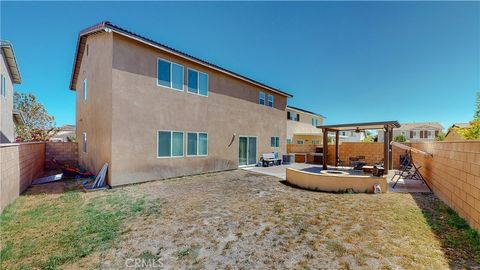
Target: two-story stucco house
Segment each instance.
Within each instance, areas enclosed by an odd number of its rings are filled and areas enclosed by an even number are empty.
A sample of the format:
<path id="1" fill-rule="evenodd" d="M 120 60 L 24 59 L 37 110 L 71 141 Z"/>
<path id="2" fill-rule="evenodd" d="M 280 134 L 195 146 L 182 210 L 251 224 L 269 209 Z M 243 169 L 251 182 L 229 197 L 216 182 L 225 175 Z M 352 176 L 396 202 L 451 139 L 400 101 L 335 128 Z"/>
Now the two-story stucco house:
<path id="1" fill-rule="evenodd" d="M 13 84 L 21 84 L 21 78 L 17 63 L 12 44 L 7 41 L 0 41 L 1 66 L 0 67 L 0 143 L 9 143 L 15 141 L 15 124 L 23 124 L 23 119 L 21 113 L 13 109 Z"/>
<path id="2" fill-rule="evenodd" d="M 410 142 L 433 141 L 443 129 L 443 127 L 440 123 L 436 122 L 421 122 L 417 123 L 401 123 L 401 128 L 393 128 L 393 138 L 402 135 L 406 138 L 406 140 Z M 379 130 L 378 135 L 378 141 L 383 143 L 384 137 L 384 132 Z"/>
<path id="3" fill-rule="evenodd" d="M 307 144 L 322 145 L 322 130 L 316 127 L 323 125 L 325 117 L 319 114 L 306 110 L 291 106 L 287 106 L 287 131 L 286 136 L 287 144 Z"/>
<path id="4" fill-rule="evenodd" d="M 80 32 L 75 55 L 70 88 L 76 91 L 76 126 L 80 165 L 97 173 L 104 163 L 109 163 L 107 181 L 112 186 L 193 174 L 224 170 L 256 164 L 263 153 L 278 152 L 281 156 L 286 150 L 286 123 L 285 119 L 287 98 L 292 96 L 282 91 L 141 36 L 107 22 L 102 22 Z"/>

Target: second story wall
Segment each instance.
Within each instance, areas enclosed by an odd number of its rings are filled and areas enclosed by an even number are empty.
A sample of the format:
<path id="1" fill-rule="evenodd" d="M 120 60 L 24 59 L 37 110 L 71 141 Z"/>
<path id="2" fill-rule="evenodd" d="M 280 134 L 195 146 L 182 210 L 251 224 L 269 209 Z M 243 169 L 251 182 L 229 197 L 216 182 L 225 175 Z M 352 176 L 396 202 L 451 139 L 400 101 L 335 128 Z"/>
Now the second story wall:
<path id="1" fill-rule="evenodd" d="M 0 143 L 7 143 L 15 141 L 15 128 L 13 120 L 12 112 L 13 108 L 13 85 L 11 76 L 7 67 L 7 64 L 2 50 L 0 50 L 1 55 L 0 78 L 0 89 L 3 91 L 0 91 Z M 4 83 L 1 81 L 4 80 Z"/>
<path id="2" fill-rule="evenodd" d="M 309 134 L 314 135 L 319 135 L 323 131 L 315 127 L 319 125 L 323 125 L 324 119 L 320 116 L 307 113 L 300 111 L 287 108 L 286 118 L 287 120 L 287 139 L 292 140 L 295 134 L 300 134 L 305 135 Z"/>
<path id="3" fill-rule="evenodd" d="M 76 135 L 78 144 L 79 160 L 80 164 L 97 174 L 104 162 L 108 162 L 110 166 L 114 166 L 111 161 L 112 107 L 112 39 L 113 33 L 101 32 L 87 37 L 86 44 L 83 56 L 81 60 L 80 69 L 76 85 Z M 86 137 L 86 147 L 84 147 L 84 137 Z M 110 174 L 106 175 L 110 178 Z"/>
<path id="4" fill-rule="evenodd" d="M 251 136 L 257 138 L 257 161 L 263 153 L 275 152 L 286 153 L 286 123 L 285 119 L 286 97 L 215 70 L 125 37 L 114 34 L 112 84 L 113 82 L 113 115 L 112 126 L 113 150 L 112 157 L 115 168 L 113 172 L 116 185 L 196 173 L 238 168 L 239 136 Z M 158 130 L 182 132 L 204 132 L 208 134 L 208 156 L 186 156 L 171 158 L 157 158 L 157 134 Z M 160 58 L 182 66 L 184 71 L 183 80 L 183 90 L 157 85 L 157 61 Z M 208 74 L 208 95 L 198 95 L 188 91 L 188 69 Z M 259 104 L 259 92 L 265 92 L 267 103 L 269 94 L 273 96 L 273 107 Z M 271 147 L 271 137 L 280 137 L 279 147 Z"/>

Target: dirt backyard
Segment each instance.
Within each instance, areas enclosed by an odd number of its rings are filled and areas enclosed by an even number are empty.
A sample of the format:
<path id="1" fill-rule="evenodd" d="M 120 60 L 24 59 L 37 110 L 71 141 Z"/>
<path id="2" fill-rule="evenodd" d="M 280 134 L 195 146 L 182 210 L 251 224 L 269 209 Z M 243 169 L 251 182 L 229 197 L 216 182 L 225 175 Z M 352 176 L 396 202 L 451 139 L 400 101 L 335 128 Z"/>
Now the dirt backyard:
<path id="1" fill-rule="evenodd" d="M 55 183 L 32 187 L 1 215 L 1 269 L 38 268 L 53 269 L 57 268 L 68 269 L 85 268 L 118 269 L 132 267 L 142 268 L 141 262 L 148 267 L 208 269 L 257 269 L 312 268 L 421 269 L 475 268 L 480 263 L 480 241 L 477 233 L 469 228 L 463 220 L 431 194 L 390 193 L 377 195 L 357 194 L 336 194 L 306 191 L 289 186 L 279 178 L 241 170 L 236 170 L 127 186 L 104 191 L 85 193 L 78 190 L 75 181 Z"/>

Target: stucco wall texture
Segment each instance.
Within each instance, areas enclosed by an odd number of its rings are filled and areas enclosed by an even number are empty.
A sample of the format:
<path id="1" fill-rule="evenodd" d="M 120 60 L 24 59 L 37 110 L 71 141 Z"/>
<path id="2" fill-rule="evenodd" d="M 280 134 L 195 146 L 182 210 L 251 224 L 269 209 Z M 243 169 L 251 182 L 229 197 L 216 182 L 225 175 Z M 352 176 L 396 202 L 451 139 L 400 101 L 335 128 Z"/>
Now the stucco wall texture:
<path id="1" fill-rule="evenodd" d="M 12 113 L 13 107 L 13 86 L 10 74 L 4 57 L 3 50 L 0 50 L 1 59 L 0 64 L 0 73 L 5 77 L 6 91 L 6 95 L 4 96 L 0 95 L 0 143 L 9 143 L 15 141 L 15 135 L 14 137 L 15 129 Z"/>
<path id="2" fill-rule="evenodd" d="M 38 177 L 43 173 L 45 158 L 45 143 L 40 143 L 4 144 L 0 145 L 0 212 L 9 204 L 12 202 L 31 184 L 32 180 Z"/>
<path id="3" fill-rule="evenodd" d="M 104 58 L 105 65 L 95 64 L 100 61 L 97 57 L 84 56 L 80 70 L 88 79 L 89 90 L 87 102 L 83 102 L 81 90 L 83 79 L 80 75 L 77 85 L 77 133 L 79 144 L 79 159 L 82 165 L 97 172 L 105 162 L 109 162 L 108 183 L 113 186 L 186 175 L 238 168 L 239 136 L 257 136 L 257 161 L 262 153 L 273 152 L 285 153 L 286 123 L 286 97 L 276 93 L 193 62 L 113 33 L 102 33 L 88 37 L 87 42 L 91 54 L 98 50 Z M 208 157 L 157 158 L 157 130 L 204 132 L 208 132 Z M 157 58 L 162 58 L 184 66 L 184 92 L 157 86 Z M 208 97 L 187 93 L 187 68 L 207 73 L 209 77 L 209 92 Z M 274 95 L 274 108 L 258 104 L 259 91 Z M 83 154 L 81 135 L 83 131 L 87 132 L 88 152 Z M 269 143 L 272 136 L 280 136 L 280 147 L 272 148 Z M 107 74 L 95 78 L 92 74 Z M 95 99 L 96 104 L 89 104 L 91 99 Z M 95 109 L 99 105 L 103 109 Z"/>

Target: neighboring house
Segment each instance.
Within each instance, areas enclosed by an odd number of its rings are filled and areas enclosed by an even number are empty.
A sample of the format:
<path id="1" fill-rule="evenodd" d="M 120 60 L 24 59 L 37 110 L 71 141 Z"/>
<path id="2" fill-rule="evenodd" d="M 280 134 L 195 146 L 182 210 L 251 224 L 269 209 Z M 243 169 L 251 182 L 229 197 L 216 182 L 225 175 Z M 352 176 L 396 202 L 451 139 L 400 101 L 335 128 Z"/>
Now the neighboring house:
<path id="1" fill-rule="evenodd" d="M 76 132 L 75 125 L 65 125 L 61 127 L 55 135 L 49 139 L 50 141 L 59 142 L 66 142 L 75 141 L 76 139 Z"/>
<path id="2" fill-rule="evenodd" d="M 348 130 L 350 131 L 339 131 L 340 144 L 342 142 L 359 142 L 365 139 L 365 131 L 363 131 L 357 132 L 353 130 Z"/>
<path id="3" fill-rule="evenodd" d="M 393 128 L 393 139 L 397 136 L 402 135 L 406 137 L 407 141 L 412 142 L 431 141 L 435 140 L 436 136 L 443 130 L 443 126 L 437 122 L 422 122 L 418 123 L 401 123 L 401 128 Z M 379 130 L 378 135 L 378 142 L 384 142 L 384 132 Z"/>
<path id="4" fill-rule="evenodd" d="M 460 129 L 470 128 L 470 123 L 455 123 L 449 128 L 447 133 L 445 137 L 445 141 L 449 141 L 466 140 L 466 138 L 459 134 L 458 131 Z"/>
<path id="5" fill-rule="evenodd" d="M 278 152 L 280 156 L 286 152 L 286 123 L 285 119 L 287 98 L 292 96 L 282 91 L 153 41 L 107 22 L 102 22 L 80 32 L 77 45 L 70 85 L 70 89 L 76 90 L 76 130 L 79 147 L 79 163 L 96 174 L 104 163 L 109 163 L 107 178 L 109 184 L 113 186 L 146 181 L 229 169 L 256 164 L 263 153 Z"/>
<path id="6" fill-rule="evenodd" d="M 0 85 L 0 143 L 9 143 L 15 141 L 15 124 L 22 125 L 24 124 L 22 114 L 18 111 L 13 109 L 13 84 L 21 84 L 21 78 L 14 52 L 12 44 L 7 41 L 0 41 L 1 52 Z"/>
<path id="7" fill-rule="evenodd" d="M 286 136 L 287 144 L 307 144 L 322 145 L 322 130 L 316 127 L 323 125 L 325 117 L 319 114 L 292 106 L 287 106 L 287 131 Z"/>

